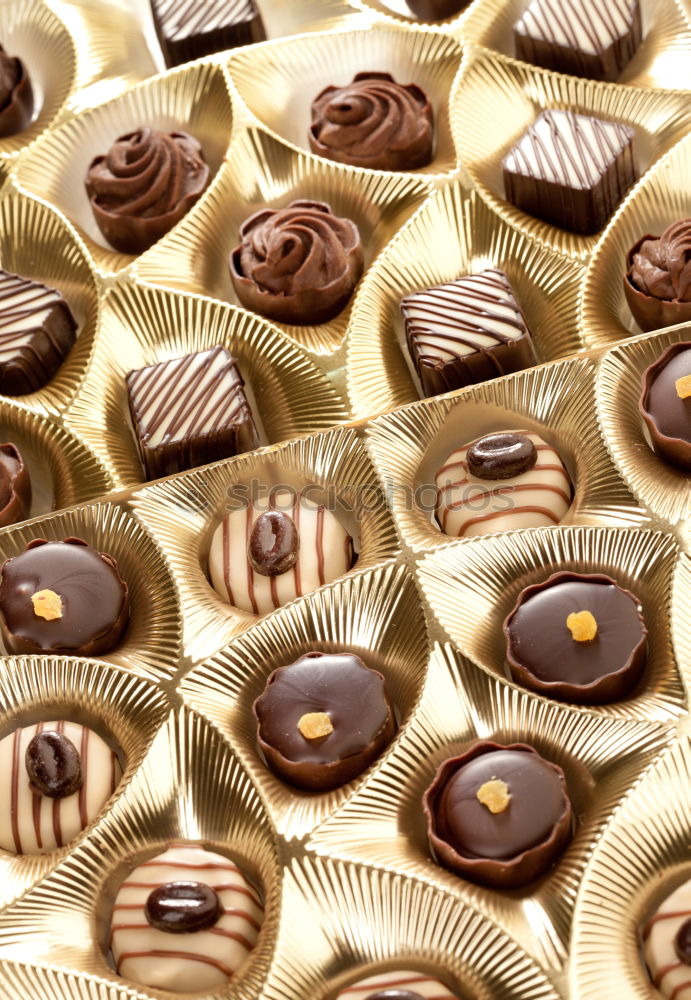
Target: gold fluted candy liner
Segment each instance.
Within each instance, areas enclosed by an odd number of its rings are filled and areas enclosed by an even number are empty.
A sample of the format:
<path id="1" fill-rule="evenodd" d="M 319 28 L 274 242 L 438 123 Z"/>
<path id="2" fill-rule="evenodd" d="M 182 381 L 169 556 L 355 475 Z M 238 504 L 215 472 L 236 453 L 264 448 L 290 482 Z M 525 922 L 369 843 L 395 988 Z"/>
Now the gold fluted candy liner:
<path id="1" fill-rule="evenodd" d="M 558 1000 L 558 994 L 541 968 L 500 928 L 454 895 L 399 873 L 308 856 L 293 862 L 284 877 L 293 919 L 282 926 L 272 976 L 266 988 L 266 1000 L 305 995 L 319 1000 L 336 995 L 342 989 L 367 976 L 411 968 L 443 982 L 455 996 L 480 1000 Z"/>
<path id="2" fill-rule="evenodd" d="M 87 440 L 109 470 L 117 489 L 140 484 L 145 478 L 129 414 L 126 375 L 131 370 L 222 345 L 236 357 L 263 444 L 270 444 L 330 427 L 347 419 L 347 410 L 335 388 L 303 350 L 286 339 L 279 330 L 249 313 L 223 303 L 129 282 L 117 284 L 105 297 L 97 347 L 87 376 L 66 416 L 66 423 Z"/>
<path id="3" fill-rule="evenodd" d="M 119 644 L 111 651 L 102 655 L 101 659 L 128 669 L 134 673 L 153 680 L 162 680 L 176 669 L 180 646 L 181 627 L 175 591 L 167 566 L 156 541 L 143 525 L 124 507 L 111 503 L 103 502 L 74 508 L 8 528 L 0 536 L 0 561 L 19 555 L 32 540 L 40 538 L 58 542 L 70 537 L 82 538 L 98 551 L 109 554 L 116 560 L 121 578 L 128 583 L 130 600 L 130 623 Z"/>
<path id="4" fill-rule="evenodd" d="M 617 83 L 643 87 L 680 89 L 689 87 L 687 68 L 691 53 L 691 24 L 679 0 L 641 0 L 640 4 L 643 27 L 643 40 L 635 55 L 618 78 Z M 513 27 L 526 10 L 526 0 L 505 0 L 498 4 L 492 0 L 479 0 L 463 22 L 463 34 L 475 43 L 510 57 L 515 53 Z"/>
<path id="5" fill-rule="evenodd" d="M 0 958 L 50 968 L 42 973 L 50 995 L 77 987 L 80 996 L 93 1000 L 106 996 L 134 1000 L 167 997 L 171 994 L 139 987 L 118 977 L 107 962 L 107 938 L 113 904 L 119 885 L 134 866 L 164 850 L 170 842 L 190 841 L 234 859 L 261 893 L 266 911 L 256 946 L 233 980 L 233 996 L 247 1000 L 259 996 L 268 970 L 278 920 L 282 892 L 279 876 L 279 847 L 263 802 L 231 748 L 199 716 L 184 709 L 172 713 L 151 744 L 146 757 L 100 822 L 37 887 L 0 914 Z M 208 995 L 210 1000 L 229 995 L 226 989 Z"/>
<path id="6" fill-rule="evenodd" d="M 264 496 L 273 486 L 282 485 L 298 490 L 310 486 L 310 499 L 317 500 L 317 490 L 327 491 L 324 497 L 353 539 L 358 558 L 352 573 L 370 568 L 397 554 L 398 547 L 395 530 L 363 443 L 354 429 L 344 428 L 265 449 L 187 473 L 137 491 L 130 504 L 160 544 L 173 573 L 183 616 L 183 651 L 194 662 L 217 653 L 234 636 L 257 623 L 258 617 L 230 606 L 213 589 L 206 573 L 211 539 L 225 512 L 245 503 L 248 496 Z"/>
<path id="7" fill-rule="evenodd" d="M 90 660 L 47 656 L 43 657 L 10 657 L 0 661 L 0 733 L 4 739 L 18 727 L 57 717 L 89 726 L 110 743 L 120 758 L 123 774 L 115 794 L 101 812 L 101 817 L 120 795 L 141 763 L 155 734 L 168 712 L 165 696 L 150 683 L 121 668 Z M 100 822 L 97 818 L 72 844 L 45 854 L 14 855 L 0 850 L 0 901 L 5 907 L 43 878 L 67 855 L 75 843 L 81 843 Z M 10 802 L 2 802 L 1 809 L 10 809 Z"/>
<path id="8" fill-rule="evenodd" d="M 247 218 L 264 207 L 284 207 L 298 198 L 329 203 L 336 215 L 349 218 L 359 227 L 364 252 L 365 268 L 369 267 L 389 240 L 424 201 L 429 192 L 429 182 L 420 177 L 354 169 L 294 150 L 261 129 L 251 127 L 236 132 L 228 153 L 226 165 L 217 182 L 193 213 L 137 262 L 136 275 L 144 280 L 210 296 L 240 305 L 231 281 L 228 264 L 229 253 L 240 243 L 239 228 Z M 317 326 L 276 325 L 297 342 L 319 353 L 333 351 L 343 340 L 357 290 L 340 314 L 328 322 Z"/>
<path id="9" fill-rule="evenodd" d="M 467 905 L 491 918 L 544 967 L 558 972 L 566 962 L 573 909 L 588 858 L 606 823 L 621 798 L 674 736 L 672 729 L 646 721 L 623 720 L 575 710 L 529 695 L 480 670 L 448 645 L 437 645 L 430 661 L 425 687 L 417 710 L 382 767 L 375 772 L 363 788 L 321 824 L 307 841 L 308 848 L 321 856 L 361 862 L 370 867 L 395 871 L 434 885 L 454 895 L 460 905 Z M 543 757 L 563 767 L 577 823 L 573 839 L 556 866 L 540 880 L 520 890 L 503 892 L 477 886 L 447 871 L 431 859 L 421 799 L 441 762 L 460 753 L 479 738 L 505 744 L 520 742 L 534 746 Z"/>
<path id="10" fill-rule="evenodd" d="M 349 400 L 355 416 L 366 417 L 416 399 L 422 391 L 408 350 L 399 302 L 410 293 L 484 269 L 496 267 L 505 271 L 527 320 L 539 361 L 550 361 L 574 352 L 584 346 L 577 324 L 577 295 L 583 272 L 581 265 L 543 248 L 502 221 L 487 206 L 476 191 L 469 190 L 460 175 L 441 188 L 387 248 L 368 275 L 356 303 L 348 335 L 346 376 Z"/>
<path id="11" fill-rule="evenodd" d="M 436 474 L 451 452 L 485 434 L 505 430 L 533 430 L 554 447 L 562 459 L 575 490 L 572 503 L 561 524 L 585 524 L 638 525 L 648 520 L 643 510 L 638 508 L 605 449 L 595 417 L 595 362 L 587 357 L 547 365 L 410 405 L 371 421 L 366 429 L 367 441 L 402 540 L 417 552 L 447 546 L 452 539 L 442 532 L 434 514 L 437 499 Z M 506 534 L 501 532 L 491 536 L 502 548 Z"/>
<path id="12" fill-rule="evenodd" d="M 604 233 L 588 265 L 579 301 L 580 320 L 586 343 L 590 346 L 610 345 L 619 340 L 641 332 L 631 313 L 625 298 L 623 279 L 628 269 L 627 252 L 645 235 L 660 236 L 668 226 L 677 221 L 691 216 L 691 194 L 688 183 L 691 166 L 691 134 L 675 146 L 655 164 L 624 203 Z"/>
<path id="13" fill-rule="evenodd" d="M 59 209 L 74 226 L 86 245 L 99 271 L 105 274 L 117 273 L 134 261 L 135 257 L 117 252 L 108 245 L 95 222 L 84 184 L 88 168 L 94 157 L 106 154 L 116 139 L 144 125 L 164 131 L 186 131 L 200 141 L 212 178 L 210 188 L 188 214 L 197 215 L 218 184 L 219 173 L 230 141 L 233 124 L 231 101 L 224 69 L 210 61 L 200 61 L 143 82 L 104 104 L 73 117 L 44 136 L 19 163 L 14 176 L 20 188 L 45 199 Z"/>
<path id="14" fill-rule="evenodd" d="M 376 25 L 365 30 L 316 35 L 306 38 L 292 38 L 254 49 L 239 49 L 232 53 L 228 64 L 230 75 L 244 102 L 259 122 L 294 148 L 309 152 L 308 134 L 311 120 L 311 102 L 326 86 L 350 84 L 356 73 L 369 71 L 388 72 L 401 84 L 415 83 L 425 91 L 434 109 L 436 148 L 432 163 L 415 174 L 442 173 L 455 169 L 457 160 L 449 125 L 449 100 L 461 58 L 461 48 L 455 40 L 442 34 L 408 30 L 398 26 Z"/>
<path id="15" fill-rule="evenodd" d="M 468 545 L 460 545 L 440 551 L 419 564 L 419 579 L 431 609 L 446 633 L 460 651 L 492 675 L 506 679 L 511 678 L 506 662 L 506 642 L 502 627 L 524 588 L 547 580 L 552 573 L 567 570 L 582 573 L 605 573 L 639 598 L 648 630 L 647 662 L 642 680 L 626 699 L 589 709 L 592 714 L 673 723 L 685 712 L 691 676 L 688 661 L 674 647 L 671 631 L 673 619 L 680 633 L 691 626 L 691 612 L 680 587 L 674 586 L 675 568 L 684 559 L 672 537 L 658 532 L 594 527 L 571 527 L 552 530 L 530 530 L 487 537 Z"/>
<path id="16" fill-rule="evenodd" d="M 578 235 L 545 223 L 519 210 L 505 200 L 501 164 L 504 157 L 544 109 L 566 109 L 632 126 L 635 132 L 634 152 L 640 176 L 665 152 L 688 132 L 691 122 L 691 110 L 687 93 L 636 88 L 596 82 L 549 72 L 479 49 L 466 56 L 451 117 L 452 130 L 461 161 L 481 194 L 502 219 L 537 241 L 572 257 L 584 259 L 594 250 L 598 237 Z"/>
<path id="17" fill-rule="evenodd" d="M 267 801 L 279 832 L 288 839 L 300 839 L 362 785 L 384 759 L 385 753 L 364 775 L 333 791 L 319 794 L 305 792 L 280 780 L 269 771 L 257 747 L 257 723 L 252 710 L 253 701 L 262 694 L 271 671 L 293 662 L 309 651 L 354 653 L 383 675 L 401 726 L 409 720 L 423 685 L 429 651 L 424 614 L 412 575 L 402 566 L 392 562 L 380 568 L 348 577 L 276 612 L 256 627 L 246 632 L 226 649 L 185 676 L 179 689 L 186 702 L 213 722 L 232 743 Z"/>

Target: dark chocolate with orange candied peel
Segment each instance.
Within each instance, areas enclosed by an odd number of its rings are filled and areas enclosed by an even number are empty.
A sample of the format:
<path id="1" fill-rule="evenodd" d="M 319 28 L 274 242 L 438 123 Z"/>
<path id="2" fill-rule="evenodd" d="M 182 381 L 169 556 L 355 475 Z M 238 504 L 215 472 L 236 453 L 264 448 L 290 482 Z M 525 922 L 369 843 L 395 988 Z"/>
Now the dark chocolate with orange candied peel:
<path id="1" fill-rule="evenodd" d="M 31 507 L 32 493 L 30 475 L 19 449 L 12 443 L 0 444 L 0 527 L 4 527 L 28 518 Z"/>
<path id="2" fill-rule="evenodd" d="M 647 429 L 653 450 L 665 461 L 686 472 L 691 471 L 691 340 L 670 345 L 656 361 L 645 370 L 642 377 L 642 391 L 639 403 L 639 411 Z"/>
<path id="3" fill-rule="evenodd" d="M 7 137 L 22 132 L 31 122 L 34 110 L 34 95 L 31 81 L 23 62 L 19 58 L 8 55 L 0 45 L 0 137 Z"/>
<path id="4" fill-rule="evenodd" d="M 626 299 L 634 319 L 642 331 L 646 332 L 685 322 L 691 321 L 691 217 L 673 223 L 658 237 L 646 235 L 637 241 L 627 253 L 627 270 L 623 280 Z"/>

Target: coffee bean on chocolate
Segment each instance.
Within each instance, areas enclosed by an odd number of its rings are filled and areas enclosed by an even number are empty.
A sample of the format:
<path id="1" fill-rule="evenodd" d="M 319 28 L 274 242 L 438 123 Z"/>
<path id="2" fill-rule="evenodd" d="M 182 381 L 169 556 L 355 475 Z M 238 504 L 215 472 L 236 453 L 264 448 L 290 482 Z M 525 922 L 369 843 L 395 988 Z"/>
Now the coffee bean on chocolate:
<path id="1" fill-rule="evenodd" d="M 46 731 L 36 735 L 28 745 L 25 757 L 26 768 L 30 783 L 35 792 L 50 798 L 65 798 L 77 792 L 82 786 L 82 770 L 80 756 L 74 744 L 65 736 L 53 731 Z"/>
<path id="2" fill-rule="evenodd" d="M 192 933 L 205 930 L 215 925 L 221 915 L 222 907 L 217 893 L 206 884 L 193 881 L 178 881 L 164 884 L 153 890 L 148 897 L 145 906 L 145 915 L 149 924 L 159 930 L 174 934 Z"/>
<path id="3" fill-rule="evenodd" d="M 691 919 L 687 919 L 681 926 L 676 935 L 674 943 L 675 951 L 680 961 L 686 965 L 691 965 Z"/>
<path id="4" fill-rule="evenodd" d="M 297 561 L 299 550 L 299 534 L 293 519 L 284 513 L 276 510 L 269 510 L 260 515 L 253 526 L 248 547 L 248 556 L 254 570 L 263 576 L 278 576 L 293 568 Z"/>
<path id="5" fill-rule="evenodd" d="M 473 475 L 484 480 L 492 480 L 509 479 L 529 471 L 535 466 L 537 459 L 537 450 L 532 440 L 525 435 L 506 433 L 490 434 L 478 440 L 469 449 L 467 455 L 468 468 Z"/>

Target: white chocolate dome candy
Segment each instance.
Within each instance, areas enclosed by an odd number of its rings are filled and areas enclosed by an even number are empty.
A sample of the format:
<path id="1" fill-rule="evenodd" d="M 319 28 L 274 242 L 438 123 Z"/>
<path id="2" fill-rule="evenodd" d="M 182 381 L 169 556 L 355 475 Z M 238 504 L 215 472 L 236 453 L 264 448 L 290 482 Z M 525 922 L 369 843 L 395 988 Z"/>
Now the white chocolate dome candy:
<path id="1" fill-rule="evenodd" d="M 402 970 L 392 970 L 385 973 L 371 976 L 355 982 L 338 994 L 336 1000 L 460 1000 L 447 986 L 438 980 L 418 971 Z"/>
<path id="2" fill-rule="evenodd" d="M 192 845 L 175 845 L 137 867 L 121 885 L 113 908 L 110 943 L 117 974 L 139 985 L 184 993 L 210 991 L 223 987 L 242 965 L 256 943 L 263 917 L 263 908 L 256 892 L 236 865 L 225 857 Z"/>
<path id="3" fill-rule="evenodd" d="M 643 934 L 645 958 L 653 983 L 663 996 L 677 1000 L 691 1000 L 691 879 L 667 897 L 645 926 Z"/>
<path id="4" fill-rule="evenodd" d="M 452 537 L 470 537 L 519 528 L 534 528 L 560 523 L 571 505 L 571 483 L 558 453 L 537 434 L 525 431 L 502 431 L 486 435 L 451 453 L 436 474 L 436 484 L 439 491 L 436 514 L 441 530 Z"/>
<path id="5" fill-rule="evenodd" d="M 228 604 L 261 616 L 339 577 L 351 568 L 353 560 L 353 540 L 332 512 L 302 495 L 285 489 L 226 514 L 213 535 L 209 558 L 209 569 L 213 587 Z"/>
<path id="6" fill-rule="evenodd" d="M 96 817 L 119 783 L 122 773 L 118 757 L 99 735 L 85 726 L 65 721 L 53 721 L 20 728 L 0 741 L 0 848 L 15 854 L 47 853 L 70 842 Z"/>

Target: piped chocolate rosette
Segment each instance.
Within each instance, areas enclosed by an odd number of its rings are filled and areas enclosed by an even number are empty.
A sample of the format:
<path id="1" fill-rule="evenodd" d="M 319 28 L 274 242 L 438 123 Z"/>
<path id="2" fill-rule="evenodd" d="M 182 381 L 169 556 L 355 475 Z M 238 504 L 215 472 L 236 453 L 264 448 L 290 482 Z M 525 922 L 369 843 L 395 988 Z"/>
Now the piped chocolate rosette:
<path id="1" fill-rule="evenodd" d="M 660 905 L 643 929 L 643 944 L 645 958 L 652 982 L 661 995 L 669 1000 L 687 1000 L 691 994 L 691 880 L 688 880 L 671 893 Z"/>
<path id="2" fill-rule="evenodd" d="M 687 472 L 691 470 L 691 342 L 681 342 L 670 346 L 642 375 L 642 392 L 639 402 L 639 411 L 644 422 L 653 450 L 665 461 Z"/>
<path id="3" fill-rule="evenodd" d="M 443 982 L 423 972 L 405 969 L 392 969 L 386 972 L 376 974 L 353 982 L 337 994 L 336 1000 L 460 1000 Z"/>
<path id="4" fill-rule="evenodd" d="M 19 449 L 12 443 L 0 444 L 0 527 L 4 527 L 18 522 L 28 517 L 31 506 L 32 494 L 31 483 L 29 473 Z"/>
<path id="5" fill-rule="evenodd" d="M 118 138 L 107 154 L 96 157 L 90 164 L 86 179 L 86 187 L 95 219 L 104 237 L 115 250 L 128 254 L 143 253 L 181 220 L 208 187 L 210 172 L 204 158 L 201 145 L 194 137 L 182 132 L 162 133 L 144 125 L 133 132 Z"/>
<path id="6" fill-rule="evenodd" d="M 624 289 L 627 302 L 635 321 L 643 331 L 650 331 L 679 323 L 691 321 L 691 217 L 673 223 L 659 237 L 645 235 L 627 253 L 627 271 L 624 277 Z"/>
<path id="7" fill-rule="evenodd" d="M 337 217 L 328 204 L 298 199 L 283 209 L 263 209 L 244 221 L 240 231 L 241 244 L 232 251 L 229 262 L 231 279 L 242 305 L 270 319 L 297 325 L 314 325 L 326 322 L 338 314 L 345 307 L 363 271 L 364 257 L 358 229 L 352 220 Z"/>
<path id="8" fill-rule="evenodd" d="M 6 137 L 23 131 L 31 122 L 34 109 L 34 95 L 30 78 L 22 61 L 18 58 L 9 56 L 0 45 L 0 137 Z"/>
<path id="9" fill-rule="evenodd" d="M 312 152 L 335 161 L 358 167 L 391 171 L 410 171 L 426 166 L 433 159 L 434 119 L 432 107 L 424 91 L 415 84 L 401 85 L 387 72 L 362 72 L 355 75 L 351 83 L 343 87 L 329 86 L 320 93 L 312 104 L 312 120 L 309 132 L 309 141 Z"/>

